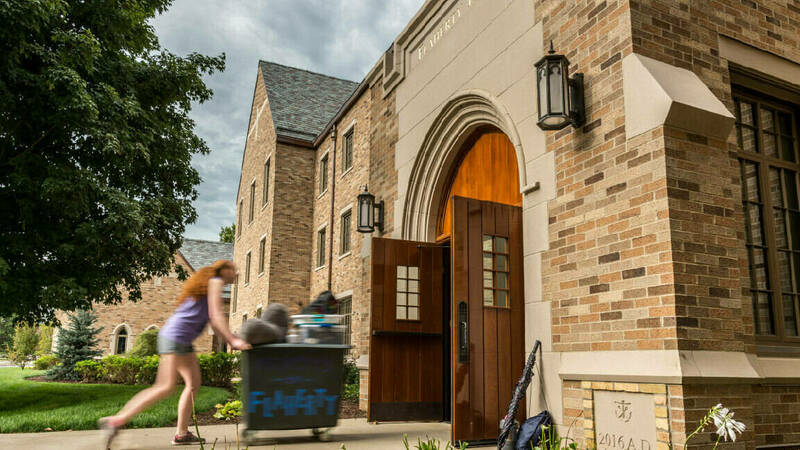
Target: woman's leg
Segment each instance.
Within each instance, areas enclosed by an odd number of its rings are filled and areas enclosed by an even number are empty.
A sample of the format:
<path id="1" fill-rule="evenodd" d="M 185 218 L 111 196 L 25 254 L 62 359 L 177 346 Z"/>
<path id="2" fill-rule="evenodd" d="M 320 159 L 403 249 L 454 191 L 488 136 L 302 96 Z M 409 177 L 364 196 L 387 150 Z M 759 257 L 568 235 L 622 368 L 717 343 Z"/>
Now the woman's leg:
<path id="1" fill-rule="evenodd" d="M 176 368 L 176 361 L 177 355 L 173 354 L 162 354 L 160 358 L 158 370 L 155 382 L 152 387 L 139 392 L 129 401 L 117 415 L 109 418 L 110 425 L 117 428 L 125 425 L 137 414 L 146 409 L 158 401 L 168 396 L 172 393 L 176 380 L 177 375 Z"/>
<path id="2" fill-rule="evenodd" d="M 195 353 L 176 357 L 176 371 L 184 379 L 185 387 L 180 397 L 178 408 L 177 434 L 182 436 L 186 434 L 191 420 L 194 402 L 201 383 L 201 375 L 198 361 Z"/>

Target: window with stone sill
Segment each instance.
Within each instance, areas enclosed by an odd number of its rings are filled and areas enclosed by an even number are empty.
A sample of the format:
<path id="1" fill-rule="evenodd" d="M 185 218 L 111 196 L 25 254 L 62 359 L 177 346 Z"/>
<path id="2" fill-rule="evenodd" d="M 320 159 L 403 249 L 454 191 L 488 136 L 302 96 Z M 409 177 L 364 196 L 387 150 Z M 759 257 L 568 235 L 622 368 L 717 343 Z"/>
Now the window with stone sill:
<path id="1" fill-rule="evenodd" d="M 798 149 L 797 107 L 751 91 L 737 89 L 734 93 L 737 138 L 740 149 L 738 156 L 740 163 L 743 207 L 750 278 L 750 293 L 752 301 L 755 330 L 761 341 L 779 341 L 785 343 L 800 343 L 800 196 L 798 192 L 800 168 L 800 155 Z"/>
<path id="2" fill-rule="evenodd" d="M 354 128 L 352 128 L 344 135 L 344 141 L 343 162 L 342 173 L 344 173 L 351 169 L 353 165 L 353 157 L 354 135 Z"/>
<path id="3" fill-rule="evenodd" d="M 251 252 L 246 253 L 245 275 L 244 280 L 245 285 L 249 284 L 250 280 L 251 260 Z"/>
<path id="4" fill-rule="evenodd" d="M 396 319 L 401 320 L 416 321 L 421 320 L 420 313 L 420 305 L 419 301 L 420 285 L 419 268 L 415 266 L 397 266 L 396 289 Z"/>

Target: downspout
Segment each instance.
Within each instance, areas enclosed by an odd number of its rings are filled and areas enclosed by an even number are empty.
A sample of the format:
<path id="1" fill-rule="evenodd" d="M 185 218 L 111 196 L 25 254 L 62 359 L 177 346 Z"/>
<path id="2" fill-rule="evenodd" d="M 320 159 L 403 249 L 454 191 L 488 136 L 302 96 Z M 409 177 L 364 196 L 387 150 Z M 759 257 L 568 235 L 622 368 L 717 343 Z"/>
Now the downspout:
<path id="1" fill-rule="evenodd" d="M 329 238 L 328 265 L 328 290 L 332 292 L 332 277 L 333 247 L 334 216 L 336 179 L 336 160 L 337 126 L 334 122 L 331 128 L 332 152 L 331 175 L 330 201 Z"/>

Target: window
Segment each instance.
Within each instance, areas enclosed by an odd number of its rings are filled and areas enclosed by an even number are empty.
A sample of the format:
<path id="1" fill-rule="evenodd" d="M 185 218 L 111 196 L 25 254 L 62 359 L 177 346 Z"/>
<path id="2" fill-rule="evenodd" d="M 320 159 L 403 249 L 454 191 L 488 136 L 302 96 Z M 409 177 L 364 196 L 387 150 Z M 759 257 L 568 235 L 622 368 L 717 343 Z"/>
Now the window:
<path id="1" fill-rule="evenodd" d="M 352 128 L 344 135 L 343 162 L 343 166 L 342 173 L 346 172 L 353 167 L 353 150 L 354 132 L 354 128 Z"/>
<path id="2" fill-rule="evenodd" d="M 326 264 L 325 254 L 326 232 L 326 228 L 323 228 L 318 231 L 317 260 L 317 268 L 322 267 Z"/>
<path id="3" fill-rule="evenodd" d="M 238 236 L 240 236 L 242 231 L 242 224 L 243 204 L 243 200 L 240 200 L 238 214 L 238 221 L 236 229 L 237 235 Z"/>
<path id="4" fill-rule="evenodd" d="M 250 280 L 251 258 L 251 252 L 246 253 L 245 275 L 245 282 L 244 280 L 245 285 L 249 284 Z"/>
<path id="5" fill-rule="evenodd" d="M 254 214 L 255 194 L 256 184 L 255 180 L 251 183 L 250 190 L 250 199 L 249 210 L 248 223 L 251 223 L 254 219 Z"/>
<path id="6" fill-rule="evenodd" d="M 256 318 L 260 318 L 262 315 L 262 307 L 258 307 L 256 311 L 256 315 L 255 316 Z"/>
<path id="7" fill-rule="evenodd" d="M 797 301 L 800 296 L 800 204 L 798 197 L 799 171 L 797 115 L 791 106 L 772 101 L 765 97 L 748 93 L 734 93 L 736 124 L 742 182 L 742 194 L 746 231 L 746 239 L 750 276 L 750 288 L 756 334 L 799 343 L 798 334 L 800 327 L 800 306 Z"/>
<path id="8" fill-rule="evenodd" d="M 118 332 L 116 337 L 115 350 L 114 354 L 120 355 L 125 353 L 127 348 L 128 333 L 124 326 Z"/>
<path id="9" fill-rule="evenodd" d="M 237 309 L 238 285 L 239 278 L 238 275 L 237 275 L 234 282 L 233 287 L 232 297 L 231 308 L 231 313 L 235 313 Z"/>
<path id="10" fill-rule="evenodd" d="M 327 191 L 328 183 L 328 177 L 329 163 L 328 165 L 329 158 L 329 154 L 326 153 L 320 160 L 320 172 L 319 176 L 320 182 L 319 190 L 321 194 Z"/>
<path id="11" fill-rule="evenodd" d="M 510 307 L 509 300 L 510 296 L 509 281 L 509 256 L 508 239 L 503 237 L 483 235 L 483 283 L 484 295 L 483 293 L 484 306 L 491 306 L 507 308 Z"/>
<path id="12" fill-rule="evenodd" d="M 352 340 L 351 337 L 351 324 L 352 302 L 352 298 L 348 297 L 340 300 L 338 307 L 338 314 L 343 316 L 342 320 L 342 324 L 344 327 L 343 345 L 351 345 Z"/>
<path id="13" fill-rule="evenodd" d="M 397 279 L 396 290 L 397 294 L 396 309 L 396 320 L 420 320 L 419 287 L 419 268 L 414 266 L 397 266 Z"/>
<path id="14" fill-rule="evenodd" d="M 268 203 L 269 195 L 270 177 L 270 173 L 271 159 L 268 158 L 265 163 L 264 168 L 264 182 L 262 192 L 262 204 L 265 205 Z"/>
<path id="15" fill-rule="evenodd" d="M 259 274 L 264 273 L 265 267 L 265 253 L 266 237 L 265 237 L 261 239 L 259 246 L 259 257 L 258 268 Z"/>
<path id="16" fill-rule="evenodd" d="M 340 254 L 345 255 L 351 251 L 351 232 L 352 214 L 352 210 L 347 210 L 341 217 L 341 235 L 340 239 L 341 243 L 340 248 Z"/>

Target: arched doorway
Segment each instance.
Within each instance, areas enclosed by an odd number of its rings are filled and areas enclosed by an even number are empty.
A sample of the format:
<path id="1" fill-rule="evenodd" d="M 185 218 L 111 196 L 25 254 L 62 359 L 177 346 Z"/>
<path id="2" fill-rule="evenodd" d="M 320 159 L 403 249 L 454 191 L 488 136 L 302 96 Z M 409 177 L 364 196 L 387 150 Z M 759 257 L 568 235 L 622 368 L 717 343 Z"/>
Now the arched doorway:
<path id="1" fill-rule="evenodd" d="M 504 133 L 494 127 L 485 127 L 474 133 L 466 142 L 458 161 L 451 174 L 446 195 L 443 199 L 437 218 L 437 241 L 445 241 L 451 237 L 451 214 L 453 198 L 457 196 L 521 207 L 522 205 L 516 152 L 512 143 Z"/>
<path id="2" fill-rule="evenodd" d="M 460 139 L 461 145 L 453 157 L 450 170 L 443 171 L 445 192 L 438 195 L 438 206 L 434 206 L 436 243 L 374 238 L 372 249 L 372 307 L 370 348 L 369 417 L 371 421 L 416 420 L 451 420 L 453 441 L 491 441 L 497 438 L 499 422 L 503 417 L 524 362 L 524 313 L 522 255 L 522 212 L 517 151 L 507 135 L 494 126 L 482 126 Z M 523 404 L 518 419 L 525 419 Z M 407 313 L 413 309 L 414 321 Z"/>

